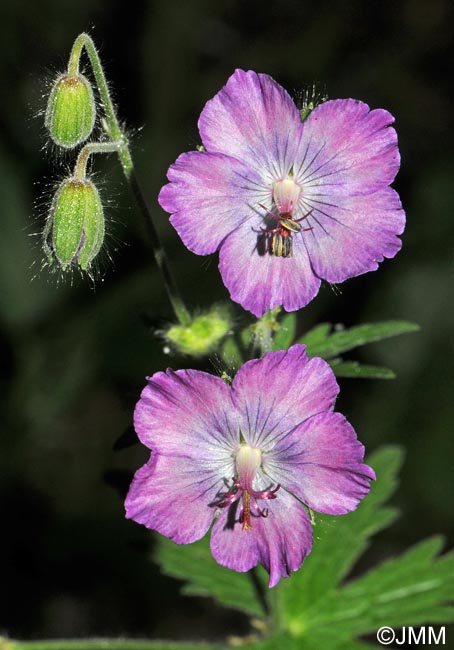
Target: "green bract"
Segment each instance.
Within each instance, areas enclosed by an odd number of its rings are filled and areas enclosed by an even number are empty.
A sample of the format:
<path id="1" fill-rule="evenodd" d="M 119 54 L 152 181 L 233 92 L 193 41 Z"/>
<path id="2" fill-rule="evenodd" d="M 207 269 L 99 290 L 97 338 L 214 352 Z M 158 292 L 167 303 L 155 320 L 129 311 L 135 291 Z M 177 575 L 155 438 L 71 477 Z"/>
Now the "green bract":
<path id="1" fill-rule="evenodd" d="M 64 74 L 59 77 L 55 83 L 49 97 L 45 119 L 45 124 L 54 142 L 63 148 L 73 148 L 87 139 L 92 131 L 94 125 L 96 112 L 92 88 L 88 80 L 82 74 L 70 75 Z"/>
<path id="2" fill-rule="evenodd" d="M 64 271 L 71 265 L 75 264 L 86 271 L 99 252 L 104 240 L 105 230 L 103 208 L 98 190 L 92 182 L 86 179 L 69 178 L 62 182 L 55 196 L 51 207 L 51 211 L 46 229 L 44 247 L 52 264 L 55 260 Z"/>
<path id="3" fill-rule="evenodd" d="M 227 334 L 231 327 L 231 323 L 227 313 L 222 310 L 215 309 L 206 314 L 202 314 L 195 317 L 189 325 L 174 325 L 170 327 L 166 333 L 166 337 L 170 343 L 182 353 L 195 356 L 201 356 L 212 351 L 223 337 Z"/>

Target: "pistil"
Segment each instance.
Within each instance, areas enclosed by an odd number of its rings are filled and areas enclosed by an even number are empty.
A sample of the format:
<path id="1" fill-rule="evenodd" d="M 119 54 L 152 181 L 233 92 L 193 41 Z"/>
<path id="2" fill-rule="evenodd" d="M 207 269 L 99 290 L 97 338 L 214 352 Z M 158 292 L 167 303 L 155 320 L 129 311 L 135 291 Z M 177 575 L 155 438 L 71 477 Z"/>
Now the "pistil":
<path id="1" fill-rule="evenodd" d="M 225 492 L 218 493 L 218 500 L 213 503 L 213 505 L 223 508 L 231 505 L 240 499 L 242 499 L 239 516 L 239 521 L 242 525 L 242 531 L 248 531 L 252 530 L 252 516 L 267 518 L 268 514 L 268 509 L 259 507 L 257 501 L 262 499 L 267 500 L 276 498 L 276 493 L 279 489 L 281 485 L 262 491 L 258 491 L 253 488 L 253 481 L 261 465 L 261 452 L 258 448 L 253 448 L 247 445 L 241 445 L 235 456 L 235 462 L 237 474 L 232 479 L 232 485 L 229 487 L 229 482 L 225 479 L 225 484 L 229 489 Z"/>
<path id="2" fill-rule="evenodd" d="M 279 213 L 280 214 L 288 214 L 292 216 L 295 207 L 298 203 L 298 201 L 301 191 L 301 187 L 291 178 L 288 177 L 280 181 L 273 183 L 273 199 Z"/>

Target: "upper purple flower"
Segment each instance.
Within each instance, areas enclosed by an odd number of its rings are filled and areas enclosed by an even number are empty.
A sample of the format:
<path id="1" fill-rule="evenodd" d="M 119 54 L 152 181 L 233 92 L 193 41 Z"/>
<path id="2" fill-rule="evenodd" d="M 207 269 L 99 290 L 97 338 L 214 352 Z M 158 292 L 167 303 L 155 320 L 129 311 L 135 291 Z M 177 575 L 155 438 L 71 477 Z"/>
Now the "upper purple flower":
<path id="1" fill-rule="evenodd" d="M 400 160 L 392 114 L 382 109 L 370 110 L 367 104 L 353 99 L 327 101 L 313 110 L 304 122 L 288 93 L 268 75 L 237 70 L 218 94 L 205 105 L 199 120 L 200 135 L 206 151 L 183 153 L 168 170 L 169 184 L 163 187 L 159 196 L 160 205 L 172 215 L 171 222 L 188 248 L 198 255 L 206 255 L 220 249 L 220 272 L 232 299 L 257 316 L 281 304 L 289 312 L 303 307 L 317 294 L 321 279 L 336 283 L 377 268 L 384 257 L 392 258 L 402 246 L 397 235 L 403 233 L 405 218 L 398 195 L 390 186 L 399 168 Z"/>
<path id="2" fill-rule="evenodd" d="M 158 372 L 149 379 L 135 410 L 135 428 L 142 443 L 153 450 L 149 462 L 137 471 L 126 499 L 126 516 L 182 544 L 193 542 L 203 537 L 215 519 L 211 537 L 211 553 L 220 564 L 241 572 L 261 563 L 270 573 L 270 587 L 300 567 L 312 547 L 312 527 L 303 503 L 313 510 L 330 514 L 344 514 L 354 509 L 369 490 L 369 480 L 375 478 L 373 470 L 362 462 L 364 450 L 351 426 L 342 415 L 332 410 L 339 389 L 331 368 L 320 358 L 309 359 L 303 345 L 295 345 L 287 351 L 270 352 L 261 359 L 246 362 L 236 375 L 231 387 L 218 377 L 195 370 Z"/>

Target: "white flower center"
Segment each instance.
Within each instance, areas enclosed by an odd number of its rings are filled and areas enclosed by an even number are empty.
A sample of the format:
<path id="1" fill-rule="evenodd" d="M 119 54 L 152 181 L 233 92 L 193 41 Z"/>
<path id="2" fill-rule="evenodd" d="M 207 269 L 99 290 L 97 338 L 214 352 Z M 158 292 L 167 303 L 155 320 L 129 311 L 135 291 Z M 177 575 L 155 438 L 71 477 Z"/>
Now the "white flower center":
<path id="1" fill-rule="evenodd" d="M 236 476 L 232 480 L 232 486 L 225 492 L 218 492 L 217 497 L 219 498 L 212 504 L 222 508 L 229 507 L 240 499 L 238 522 L 242 524 L 242 531 L 248 531 L 252 529 L 252 518 L 267 518 L 269 513 L 268 508 L 261 508 L 257 502 L 261 500 L 272 500 L 276 498 L 276 494 L 280 487 L 279 483 L 275 488 L 270 488 L 260 491 L 254 490 L 252 485 L 255 476 L 261 465 L 262 459 L 262 453 L 259 449 L 243 444 L 239 448 L 235 455 Z M 224 482 L 228 487 L 228 481 L 224 480 Z"/>
<path id="2" fill-rule="evenodd" d="M 273 199 L 279 213 L 287 213 L 292 215 L 295 207 L 297 204 L 301 191 L 301 187 L 290 178 L 286 178 L 286 179 L 279 181 L 273 183 Z"/>
<path id="3" fill-rule="evenodd" d="M 235 456 L 235 461 L 240 485 L 242 489 L 251 490 L 254 477 L 261 464 L 261 452 L 258 448 L 253 448 L 248 445 L 242 445 L 239 449 Z"/>

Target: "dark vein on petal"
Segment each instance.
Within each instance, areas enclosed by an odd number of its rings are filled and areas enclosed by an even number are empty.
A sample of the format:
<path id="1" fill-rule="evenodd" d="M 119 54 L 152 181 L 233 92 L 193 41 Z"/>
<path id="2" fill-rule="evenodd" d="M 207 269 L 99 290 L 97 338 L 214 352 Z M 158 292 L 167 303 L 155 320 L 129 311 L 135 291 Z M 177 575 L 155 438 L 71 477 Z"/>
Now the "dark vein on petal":
<path id="1" fill-rule="evenodd" d="M 300 173 L 304 175 L 306 171 L 308 171 L 309 170 L 316 159 L 325 147 L 326 146 L 326 142 L 324 142 L 315 154 L 309 163 L 308 163 L 303 171 L 300 170 L 298 174 L 298 179 L 301 183 L 305 182 L 308 177 L 309 179 L 311 175 L 307 177 L 300 178 Z M 324 162 L 318 167 L 318 168 L 310 174 L 314 173 L 320 169 L 325 165 L 331 161 L 329 160 Z"/>
<path id="2" fill-rule="evenodd" d="M 310 147 L 312 140 L 312 135 L 311 135 L 307 144 L 303 159 L 304 160 L 302 160 L 297 173 L 295 171 L 294 176 L 297 178 L 299 175 L 304 164 Z"/>

